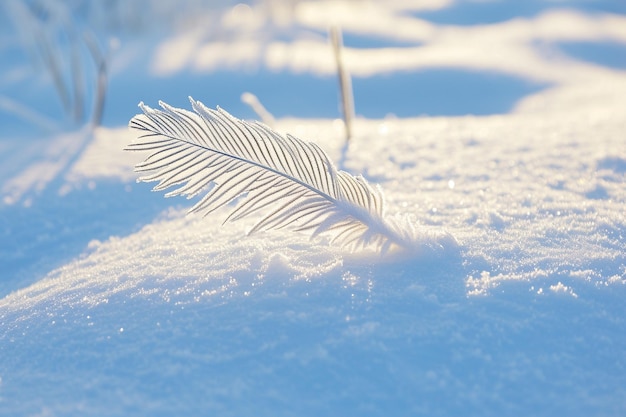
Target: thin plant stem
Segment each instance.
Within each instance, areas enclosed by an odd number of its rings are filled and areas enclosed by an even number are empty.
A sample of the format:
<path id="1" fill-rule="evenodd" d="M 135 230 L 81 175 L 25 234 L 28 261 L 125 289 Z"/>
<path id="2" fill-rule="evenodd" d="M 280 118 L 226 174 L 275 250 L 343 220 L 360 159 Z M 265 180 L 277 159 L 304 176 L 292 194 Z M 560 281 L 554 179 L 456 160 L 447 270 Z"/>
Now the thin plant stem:
<path id="1" fill-rule="evenodd" d="M 354 104 L 351 80 L 351 78 L 343 63 L 342 52 L 343 44 L 341 30 L 335 26 L 330 27 L 330 36 L 336 62 L 337 66 L 339 84 L 341 99 L 341 105 L 346 135 L 346 140 L 349 141 L 352 136 L 352 123 L 354 116 Z"/>

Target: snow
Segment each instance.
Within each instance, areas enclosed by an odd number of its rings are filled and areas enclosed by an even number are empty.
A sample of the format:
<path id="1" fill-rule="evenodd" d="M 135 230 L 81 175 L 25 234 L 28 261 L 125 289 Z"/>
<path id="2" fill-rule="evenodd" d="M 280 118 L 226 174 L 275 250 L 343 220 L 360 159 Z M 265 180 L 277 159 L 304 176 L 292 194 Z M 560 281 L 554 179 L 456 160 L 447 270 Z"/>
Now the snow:
<path id="1" fill-rule="evenodd" d="M 354 9 L 351 2 L 266 2 L 243 5 L 187 6 L 188 25 L 181 15 L 169 23 L 170 3 L 161 1 L 150 17 L 163 22 L 162 32 L 141 25 L 116 34 L 111 22 L 130 22 L 136 8 L 79 12 L 105 40 L 108 33 L 120 44 L 110 55 L 112 74 L 103 127 L 68 126 L 49 77 L 29 68 L 28 48 L 20 59 L 17 34 L 0 31 L 0 51 L 8 57 L 0 66 L 0 118 L 7 127 L 0 136 L 0 266 L 0 415 L 234 415 L 529 415 L 612 416 L 626 413 L 626 107 L 626 78 L 623 62 L 596 52 L 623 53 L 626 49 L 626 11 L 614 2 L 532 2 L 515 17 L 496 3 L 438 1 L 418 2 L 367 2 Z M 326 240 L 283 230 L 246 235 L 254 220 L 223 224 L 228 207 L 205 218 L 184 214 L 195 202 L 150 192 L 150 184 L 136 183 L 132 167 L 142 156 L 122 150 L 134 137 L 126 127 L 141 100 L 154 107 L 158 98 L 182 108 L 189 93 L 209 106 L 220 105 L 239 118 L 255 115 L 239 98 L 248 90 L 275 116 L 275 129 L 318 143 L 343 168 L 383 187 L 388 215 L 412 220 L 422 235 L 423 252 L 382 254 L 335 247 Z M 332 55 L 325 33 L 329 13 L 341 24 L 346 42 L 345 60 L 354 80 L 356 113 L 353 138 L 344 154 Z M 449 87 L 484 78 L 484 91 Z M 30 124 L 21 116 L 25 111 L 31 118 L 61 122 Z M 387 102 L 375 91 L 396 91 Z M 441 237 L 448 232 L 458 244 Z"/>

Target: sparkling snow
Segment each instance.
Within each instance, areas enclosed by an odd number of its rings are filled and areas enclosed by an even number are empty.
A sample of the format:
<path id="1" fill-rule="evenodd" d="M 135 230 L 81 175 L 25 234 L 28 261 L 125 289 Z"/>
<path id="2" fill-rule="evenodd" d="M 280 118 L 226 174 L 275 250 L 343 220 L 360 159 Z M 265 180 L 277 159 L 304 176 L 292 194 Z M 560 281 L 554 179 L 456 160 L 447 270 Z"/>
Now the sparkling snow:
<path id="1" fill-rule="evenodd" d="M 269 1 L 238 5 L 222 2 L 210 9 L 192 1 L 159 31 L 133 6 L 96 6 L 80 15 L 104 41 L 111 37 L 109 94 L 103 127 L 71 126 L 60 107 L 53 83 L 43 70 L 34 71 L 28 35 L 5 22 L 22 15 L 21 1 L 6 1 L 0 51 L 6 58 L 0 66 L 0 121 L 7 126 L 0 139 L 0 415 L 30 416 L 139 415 L 303 415 L 474 415 L 615 416 L 626 412 L 626 62 L 591 53 L 597 47 L 626 54 L 626 10 L 616 2 L 529 2 L 519 16 L 508 16 L 497 3 L 434 1 L 421 2 Z M 276 118 L 276 129 L 318 143 L 338 165 L 383 187 L 388 215 L 407 217 L 421 230 L 423 250 L 414 254 L 353 252 L 298 233 L 279 231 L 245 235 L 252 222 L 223 223 L 229 210 L 219 210 L 206 218 L 184 214 L 194 202 L 150 192 L 150 184 L 136 183 L 132 167 L 142 156 L 121 150 L 133 139 L 126 126 L 140 100 L 154 107 L 158 98 L 182 108 L 189 93 L 209 106 L 220 105 L 237 117 L 256 117 L 239 97 L 250 90 Z M 355 78 L 356 115 L 353 141 L 344 149 L 331 50 L 325 35 L 330 15 L 344 30 L 346 64 Z M 396 91 L 387 110 L 375 114 L 376 93 L 388 89 Z M 485 77 L 485 91 L 449 87 L 475 76 Z M 150 16 L 165 22 L 175 2 L 160 2 Z M 499 111 L 471 111 L 485 108 L 482 101 L 498 102 Z M 476 10 L 474 24 L 462 24 L 466 10 Z M 430 77 L 431 87 L 419 79 L 440 72 L 448 77 Z M 116 33 L 114 22 L 135 26 Z M 38 113 L 35 124 L 20 106 Z M 489 79 L 502 84 L 503 90 L 490 88 Z M 51 18 L 45 31 L 59 30 Z"/>

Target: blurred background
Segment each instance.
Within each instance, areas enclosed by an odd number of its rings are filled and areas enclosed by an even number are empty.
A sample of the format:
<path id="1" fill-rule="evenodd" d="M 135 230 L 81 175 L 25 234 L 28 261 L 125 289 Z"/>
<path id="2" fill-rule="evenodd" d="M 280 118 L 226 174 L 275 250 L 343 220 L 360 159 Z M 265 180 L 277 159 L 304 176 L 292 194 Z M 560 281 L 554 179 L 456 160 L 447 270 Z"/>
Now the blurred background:
<path id="1" fill-rule="evenodd" d="M 269 0 L 242 2 L 214 0 L 160 1 L 6 0 L 0 6 L 0 121 L 4 135 L 28 136 L 91 124 L 122 127 L 136 112 L 140 100 L 154 107 L 159 99 L 186 108 L 189 94 L 210 106 L 219 105 L 241 118 L 259 118 L 241 99 L 243 92 L 253 93 L 274 117 L 331 118 L 341 117 L 336 65 L 327 30 L 333 25 L 343 30 L 345 66 L 352 78 L 356 115 L 368 118 L 499 114 L 512 111 L 526 97 L 564 83 L 592 78 L 594 74 L 626 71 L 626 29 L 614 23 L 626 14 L 626 3 L 620 0 L 531 0 L 527 1 L 467 0 L 424 0 L 402 1 L 349 0 L 325 1 Z M 607 27 L 598 36 L 598 25 Z"/>

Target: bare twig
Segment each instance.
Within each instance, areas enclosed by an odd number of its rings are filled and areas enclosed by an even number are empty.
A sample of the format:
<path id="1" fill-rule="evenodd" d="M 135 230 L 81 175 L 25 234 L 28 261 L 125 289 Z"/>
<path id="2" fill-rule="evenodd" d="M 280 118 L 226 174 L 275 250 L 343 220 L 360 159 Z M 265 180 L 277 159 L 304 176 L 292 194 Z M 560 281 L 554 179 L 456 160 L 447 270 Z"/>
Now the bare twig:
<path id="1" fill-rule="evenodd" d="M 101 124 L 108 81 L 106 58 L 95 37 L 88 29 L 86 33 L 81 34 L 71 18 L 69 9 L 62 2 L 42 0 L 34 3 L 42 8 L 29 7 L 29 2 L 7 2 L 7 8 L 16 26 L 21 32 L 26 51 L 33 55 L 35 64 L 41 65 L 50 78 L 62 105 L 63 111 L 74 123 L 79 124 L 85 122 L 86 102 L 89 90 L 88 85 L 93 76 L 94 84 L 94 102 L 90 122 L 95 126 Z M 93 73 L 87 68 L 84 60 L 85 46 L 89 51 L 96 67 Z M 19 106 L 20 114 L 24 115 L 23 106 Z M 41 10 L 45 11 L 45 19 L 40 16 Z M 34 119 L 30 111 L 28 119 Z"/>
<path id="2" fill-rule="evenodd" d="M 94 106 L 92 114 L 92 126 L 98 126 L 101 124 L 103 115 L 108 81 L 106 60 L 100 49 L 96 40 L 90 33 L 85 33 L 84 36 L 85 42 L 90 52 L 96 67 L 97 72 L 96 91 L 94 98 Z"/>
<path id="3" fill-rule="evenodd" d="M 85 94 L 84 81 L 84 77 L 80 60 L 79 44 L 74 33 L 70 33 L 70 37 L 71 45 L 70 44 L 71 52 L 71 77 L 73 84 L 73 93 L 74 101 L 73 110 L 74 122 L 79 123 L 84 118 L 84 98 Z"/>

